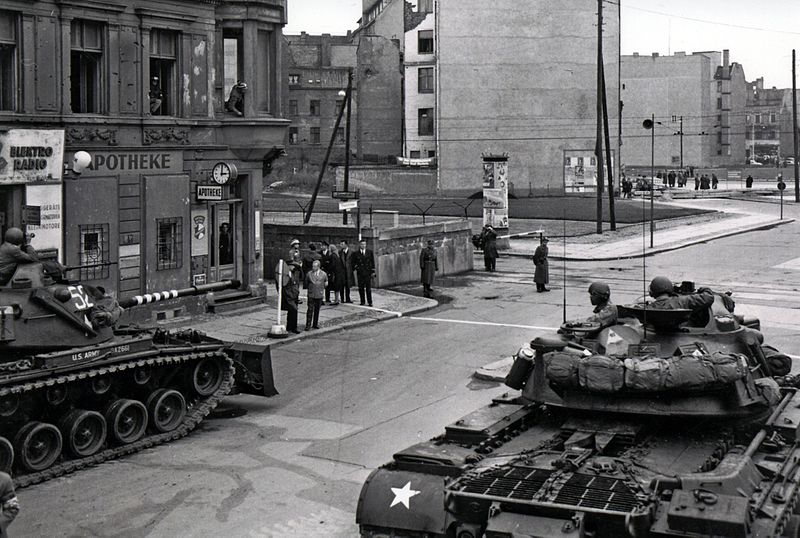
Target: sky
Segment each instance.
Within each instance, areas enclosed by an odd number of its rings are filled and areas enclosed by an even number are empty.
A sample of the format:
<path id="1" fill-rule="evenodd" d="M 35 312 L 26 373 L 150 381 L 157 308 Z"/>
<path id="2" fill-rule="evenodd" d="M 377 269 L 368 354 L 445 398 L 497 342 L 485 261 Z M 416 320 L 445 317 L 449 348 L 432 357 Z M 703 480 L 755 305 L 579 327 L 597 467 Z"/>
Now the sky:
<path id="1" fill-rule="evenodd" d="M 606 5 L 621 2 L 621 54 L 637 52 L 648 55 L 654 52 L 664 55 L 679 51 L 690 52 L 730 49 L 730 61 L 742 64 L 748 82 L 763 76 L 765 87 L 791 88 L 792 82 L 792 48 L 800 49 L 800 0 L 606 0 Z M 288 0 L 288 23 L 284 30 L 284 34 L 296 34 L 305 31 L 311 34 L 329 33 L 343 35 L 349 30 L 354 30 L 361 15 L 362 0 Z"/>

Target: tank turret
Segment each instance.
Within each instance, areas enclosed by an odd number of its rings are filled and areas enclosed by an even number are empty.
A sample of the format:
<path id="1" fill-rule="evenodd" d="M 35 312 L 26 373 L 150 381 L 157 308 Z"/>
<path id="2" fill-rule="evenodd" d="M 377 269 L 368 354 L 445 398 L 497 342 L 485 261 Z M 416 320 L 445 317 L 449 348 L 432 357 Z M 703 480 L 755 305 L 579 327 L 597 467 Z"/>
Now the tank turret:
<path id="1" fill-rule="evenodd" d="M 231 391 L 267 396 L 275 395 L 269 347 L 261 345 L 229 344 L 192 330 L 169 330 L 119 326 L 118 321 L 123 309 L 184 296 L 241 287 L 235 280 L 145 294 L 117 302 L 100 288 L 66 280 L 47 271 L 43 262 L 20 265 L 11 280 L 0 288 L 0 469 L 11 471 L 18 488 L 185 436 Z"/>
<path id="2" fill-rule="evenodd" d="M 515 390 L 447 426 L 443 434 L 395 453 L 392 461 L 372 472 L 361 489 L 356 518 L 362 536 L 555 537 L 713 537 L 798 536 L 800 491 L 796 478 L 800 456 L 800 392 L 790 371 L 792 359 L 764 345 L 757 320 L 734 315 L 732 302 L 717 294 L 713 305 L 703 310 L 658 310 L 646 302 L 619 307 L 617 323 L 606 327 L 595 321 L 566 322 L 557 333 L 537 337 L 518 351 L 505 383 Z"/>

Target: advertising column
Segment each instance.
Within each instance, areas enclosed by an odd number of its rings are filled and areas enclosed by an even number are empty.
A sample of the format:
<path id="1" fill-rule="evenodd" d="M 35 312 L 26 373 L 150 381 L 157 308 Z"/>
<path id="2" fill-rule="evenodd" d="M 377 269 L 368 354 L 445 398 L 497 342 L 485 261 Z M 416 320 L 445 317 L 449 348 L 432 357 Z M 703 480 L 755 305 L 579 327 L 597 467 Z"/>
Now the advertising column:
<path id="1" fill-rule="evenodd" d="M 485 153 L 482 157 L 483 163 L 483 224 L 492 226 L 500 237 L 508 235 L 509 226 L 508 211 L 508 154 L 496 155 Z"/>

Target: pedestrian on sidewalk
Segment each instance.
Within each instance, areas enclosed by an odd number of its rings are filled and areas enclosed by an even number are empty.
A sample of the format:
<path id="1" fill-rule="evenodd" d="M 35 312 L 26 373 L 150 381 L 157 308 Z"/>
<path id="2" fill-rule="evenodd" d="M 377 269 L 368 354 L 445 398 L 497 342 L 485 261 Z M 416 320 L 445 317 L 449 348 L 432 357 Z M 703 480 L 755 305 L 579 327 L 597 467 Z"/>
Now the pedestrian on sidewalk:
<path id="1" fill-rule="evenodd" d="M 496 269 L 496 260 L 498 257 L 498 253 L 496 244 L 497 234 L 493 228 L 493 227 L 488 224 L 484 226 L 481 236 L 481 241 L 484 254 L 485 270 L 493 273 Z"/>
<path id="2" fill-rule="evenodd" d="M 434 240 L 427 240 L 427 247 L 423 248 L 420 254 L 420 259 L 421 281 L 423 285 L 423 293 L 424 297 L 431 298 L 432 286 L 435 277 L 435 273 L 438 269 L 437 251 L 434 247 Z"/>
<path id="3" fill-rule="evenodd" d="M 320 309 L 328 282 L 328 277 L 326 273 L 321 270 L 321 264 L 320 260 L 313 260 L 311 269 L 306 276 L 307 299 L 308 303 L 307 309 L 305 330 L 318 329 Z"/>
<path id="4" fill-rule="evenodd" d="M 367 249 L 367 244 L 365 240 L 361 240 L 359 244 L 359 250 L 354 253 L 352 259 L 352 267 L 356 274 L 361 306 L 365 305 L 365 295 L 368 306 L 373 306 L 372 301 L 372 279 L 375 277 L 376 269 L 373 251 Z"/>
<path id="5" fill-rule="evenodd" d="M 284 265 L 281 283 L 276 282 L 276 286 L 280 284 L 281 302 L 281 310 L 287 311 L 286 324 L 287 331 L 297 334 L 299 331 L 297 327 L 298 307 L 300 300 L 301 262 L 293 260 L 287 260 Z M 274 274 L 278 274 L 278 267 Z"/>
<path id="6" fill-rule="evenodd" d="M 546 237 L 542 236 L 540 245 L 536 249 L 532 259 L 535 266 L 534 282 L 536 282 L 537 292 L 548 292 L 551 291 L 545 287 L 549 282 L 548 241 L 550 240 Z"/>
<path id="7" fill-rule="evenodd" d="M 325 301 L 323 304 L 327 303 L 331 305 L 339 305 L 339 295 L 341 291 L 339 271 L 339 267 L 341 262 L 335 245 L 328 245 L 328 249 L 322 260 L 322 269 L 328 276 L 328 284 L 325 290 Z M 330 296 L 331 291 L 333 294 L 333 301 L 331 301 Z"/>
<path id="8" fill-rule="evenodd" d="M 342 290 L 343 288 L 342 302 L 352 303 L 350 292 L 350 288 L 355 284 L 355 279 L 353 275 L 353 267 L 352 258 L 353 254 L 348 247 L 348 242 L 345 240 L 341 240 L 339 256 L 341 261 L 342 275 Z"/>
<path id="9" fill-rule="evenodd" d="M 712 173 L 711 182 L 711 188 L 713 189 L 717 189 L 718 187 L 718 178 L 715 173 Z"/>
<path id="10" fill-rule="evenodd" d="M 752 175 L 748 175 L 748 176 L 746 179 L 746 188 L 748 189 L 752 188 L 753 183 L 753 179 Z"/>
<path id="11" fill-rule="evenodd" d="M 695 185 L 694 189 L 695 191 L 699 190 L 700 186 L 700 177 L 698 176 L 694 176 Z"/>
<path id="12" fill-rule="evenodd" d="M 8 534 L 7 530 L 9 525 L 14 521 L 19 512 L 19 506 L 17 497 L 13 485 L 13 481 L 9 475 L 4 472 L 0 472 L 0 538 L 8 538 Z"/>
<path id="13" fill-rule="evenodd" d="M 305 277 L 312 269 L 313 261 L 317 260 L 321 260 L 321 256 L 318 251 L 317 253 L 316 244 L 312 242 L 309 242 L 308 247 L 308 251 L 303 255 L 302 259 L 303 281 L 305 286 L 307 281 Z"/>

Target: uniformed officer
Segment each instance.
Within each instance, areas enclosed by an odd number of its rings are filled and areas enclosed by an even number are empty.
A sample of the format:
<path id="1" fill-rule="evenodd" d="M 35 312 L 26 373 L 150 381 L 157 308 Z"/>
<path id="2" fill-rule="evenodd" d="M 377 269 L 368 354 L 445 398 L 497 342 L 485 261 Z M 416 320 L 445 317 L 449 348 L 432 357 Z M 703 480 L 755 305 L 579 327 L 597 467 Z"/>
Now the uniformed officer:
<path id="1" fill-rule="evenodd" d="M 661 276 L 657 276 L 651 282 L 649 286 L 649 294 L 655 300 L 648 304 L 648 308 L 664 310 L 683 309 L 688 309 L 694 311 L 702 310 L 706 309 L 712 305 L 714 301 L 714 292 L 708 288 L 699 288 L 696 293 L 679 295 L 675 291 L 674 285 L 667 277 Z"/>
<path id="2" fill-rule="evenodd" d="M 591 304 L 595 307 L 592 315 L 586 321 L 599 323 L 602 329 L 603 328 L 616 324 L 618 316 L 618 309 L 610 300 L 611 291 L 609 286 L 604 282 L 597 282 L 591 284 L 588 289 Z"/>

